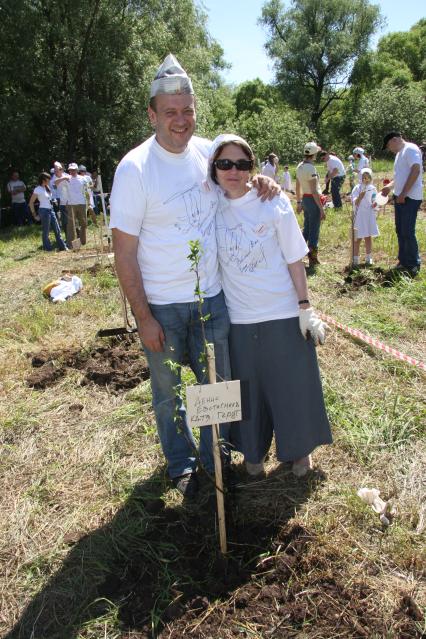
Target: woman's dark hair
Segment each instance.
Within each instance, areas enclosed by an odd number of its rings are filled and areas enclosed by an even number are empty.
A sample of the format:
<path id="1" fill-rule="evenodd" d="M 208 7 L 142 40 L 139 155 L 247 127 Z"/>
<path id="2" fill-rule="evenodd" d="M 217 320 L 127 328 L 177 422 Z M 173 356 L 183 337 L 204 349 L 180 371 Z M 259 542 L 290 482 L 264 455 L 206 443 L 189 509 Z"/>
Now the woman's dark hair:
<path id="1" fill-rule="evenodd" d="M 42 185 L 45 180 L 47 180 L 49 183 L 51 176 L 46 172 L 42 172 L 38 177 L 38 185 Z M 49 185 L 46 185 L 46 188 L 50 194 L 50 190 Z"/>
<path id="2" fill-rule="evenodd" d="M 249 145 L 245 142 L 237 140 L 232 140 L 223 142 L 219 145 L 214 154 L 211 164 L 210 174 L 213 181 L 218 185 L 217 177 L 216 168 L 214 163 L 224 148 L 229 145 L 234 145 L 240 147 L 247 157 L 252 162 L 252 166 L 255 167 L 255 157 Z"/>

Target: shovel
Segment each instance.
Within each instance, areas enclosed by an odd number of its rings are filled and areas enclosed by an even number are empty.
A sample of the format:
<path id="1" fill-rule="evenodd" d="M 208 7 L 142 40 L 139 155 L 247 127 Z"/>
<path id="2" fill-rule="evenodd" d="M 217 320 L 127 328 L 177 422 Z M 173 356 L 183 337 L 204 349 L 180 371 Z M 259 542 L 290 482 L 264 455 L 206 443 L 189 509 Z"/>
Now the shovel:
<path id="1" fill-rule="evenodd" d="M 123 320 L 123 326 L 121 327 L 107 329 L 103 329 L 99 330 L 96 334 L 97 337 L 108 337 L 115 336 L 132 334 L 138 331 L 137 327 L 132 326 L 129 320 L 129 317 L 127 305 L 127 301 L 123 290 L 120 283 L 119 284 L 120 296 L 122 312 Z"/>

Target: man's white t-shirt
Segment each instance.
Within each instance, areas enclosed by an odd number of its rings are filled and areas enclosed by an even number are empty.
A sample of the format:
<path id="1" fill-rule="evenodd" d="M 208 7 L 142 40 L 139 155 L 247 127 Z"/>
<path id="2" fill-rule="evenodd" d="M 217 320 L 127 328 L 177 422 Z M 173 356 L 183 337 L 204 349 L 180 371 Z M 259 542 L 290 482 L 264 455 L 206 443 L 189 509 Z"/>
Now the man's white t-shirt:
<path id="1" fill-rule="evenodd" d="M 345 174 L 345 169 L 343 164 L 341 160 L 336 156 L 332 155 L 330 155 L 329 159 L 327 162 L 327 167 L 329 175 L 331 174 L 333 170 L 337 168 L 338 172 L 335 177 L 344 177 L 346 173 Z"/>
<path id="2" fill-rule="evenodd" d="M 221 289 L 219 276 L 215 235 L 215 218 L 218 202 L 217 190 L 209 190 L 202 184 L 207 175 L 207 160 L 211 144 L 208 140 L 193 136 L 184 153 L 170 153 L 157 143 L 154 136 L 129 152 L 120 162 L 116 171 L 110 199 L 111 215 L 110 226 L 128 234 L 139 237 L 138 260 L 148 301 L 153 304 L 185 303 L 197 300 L 194 292 L 196 280 L 188 258 L 190 241 L 199 240 L 203 249 L 199 268 L 201 289 L 206 297 L 211 297 L 219 293 Z"/>
<path id="3" fill-rule="evenodd" d="M 232 324 L 247 324 L 295 317 L 299 316 L 298 298 L 287 265 L 301 259 L 309 252 L 288 198 L 284 193 L 271 201 L 261 202 L 254 189 L 240 198 L 227 200 L 221 193 L 219 203 L 219 209 L 216 219 L 216 233 L 221 276 L 228 310 Z"/>
<path id="4" fill-rule="evenodd" d="M 414 164 L 420 164 L 420 172 L 415 182 L 406 195 L 411 198 L 417 200 L 423 200 L 422 175 L 422 157 L 421 152 L 418 146 L 409 142 L 405 142 L 403 148 L 396 154 L 394 166 L 394 193 L 397 197 L 402 192 L 411 169 Z"/>
<path id="5" fill-rule="evenodd" d="M 44 186 L 38 185 L 34 190 L 34 194 L 36 194 L 39 201 L 39 207 L 43 208 L 52 209 L 51 200 L 53 196 L 51 191 L 50 193 Z"/>
<path id="6" fill-rule="evenodd" d="M 77 175 L 75 176 L 70 176 L 68 188 L 69 197 L 68 202 L 69 205 L 86 205 L 86 200 L 84 192 L 86 181 L 83 176 Z"/>
<path id="7" fill-rule="evenodd" d="M 14 188 L 23 187 L 25 188 L 25 183 L 21 180 L 12 180 L 8 182 L 7 187 L 8 192 L 11 194 L 11 200 L 13 204 L 19 204 L 25 202 L 25 197 L 24 192 L 13 193 Z"/>
<path id="8" fill-rule="evenodd" d="M 55 176 L 55 183 L 57 192 L 57 196 L 59 199 L 61 205 L 67 205 L 69 202 L 69 182 L 65 179 L 58 183 L 57 181 L 61 178 L 69 178 L 70 180 L 70 175 L 64 172 L 61 176 Z"/>

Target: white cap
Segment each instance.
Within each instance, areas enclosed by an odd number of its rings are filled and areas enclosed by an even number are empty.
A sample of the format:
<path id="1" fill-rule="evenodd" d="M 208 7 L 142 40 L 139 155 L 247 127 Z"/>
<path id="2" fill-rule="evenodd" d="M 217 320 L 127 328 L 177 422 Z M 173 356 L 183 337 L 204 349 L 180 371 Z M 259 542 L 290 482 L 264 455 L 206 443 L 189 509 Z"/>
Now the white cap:
<path id="1" fill-rule="evenodd" d="M 364 149 L 361 147 L 355 147 L 353 150 L 353 154 L 357 154 L 362 155 L 365 153 Z"/>
<path id="2" fill-rule="evenodd" d="M 70 163 L 68 167 L 68 170 L 78 170 L 78 165 L 74 162 L 75 163 Z"/>
<path id="3" fill-rule="evenodd" d="M 322 150 L 320 146 L 318 146 L 315 141 L 314 143 L 313 141 L 305 144 L 304 150 L 304 154 L 307 155 L 313 155 L 317 153 Z"/>
<path id="4" fill-rule="evenodd" d="M 371 178 L 372 176 L 372 169 L 368 167 L 366 167 L 361 170 L 361 175 L 365 174 L 365 173 L 370 175 Z"/>
<path id="5" fill-rule="evenodd" d="M 62 169 L 63 168 L 61 163 L 57 161 L 54 162 L 54 167 L 58 169 Z"/>
<path id="6" fill-rule="evenodd" d="M 158 69 L 154 80 L 151 85 L 150 94 L 150 98 L 160 94 L 195 94 L 190 79 L 175 57 L 170 53 L 164 60 Z"/>

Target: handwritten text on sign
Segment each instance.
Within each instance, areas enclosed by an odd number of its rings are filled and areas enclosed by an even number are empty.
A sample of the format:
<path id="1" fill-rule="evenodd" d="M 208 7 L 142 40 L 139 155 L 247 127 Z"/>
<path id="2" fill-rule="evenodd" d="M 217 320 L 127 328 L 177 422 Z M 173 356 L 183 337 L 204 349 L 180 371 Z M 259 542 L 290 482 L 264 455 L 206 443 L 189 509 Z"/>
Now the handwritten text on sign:
<path id="1" fill-rule="evenodd" d="M 186 393 L 187 419 L 190 427 L 203 426 L 241 420 L 241 401 L 240 380 L 233 380 L 235 381 L 222 382 L 214 384 L 187 386 Z"/>

